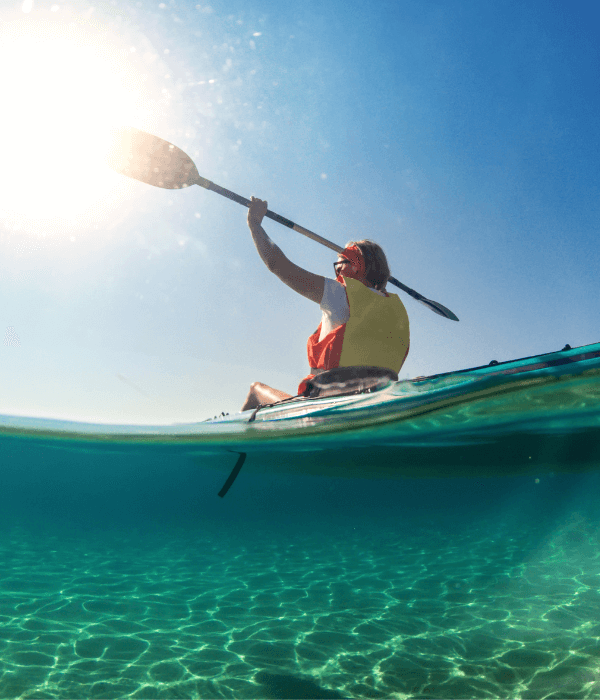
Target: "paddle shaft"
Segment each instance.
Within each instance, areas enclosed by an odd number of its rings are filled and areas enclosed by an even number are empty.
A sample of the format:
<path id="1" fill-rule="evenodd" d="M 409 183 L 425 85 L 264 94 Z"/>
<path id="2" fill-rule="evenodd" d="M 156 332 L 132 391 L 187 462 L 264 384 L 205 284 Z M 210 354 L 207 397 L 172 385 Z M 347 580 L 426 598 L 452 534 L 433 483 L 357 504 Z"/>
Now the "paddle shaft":
<path id="1" fill-rule="evenodd" d="M 250 201 L 200 176 L 192 159 L 178 147 L 171 143 L 134 127 L 123 127 L 113 130 L 113 140 L 107 156 L 107 164 L 119 173 L 157 187 L 169 189 L 183 189 L 195 184 L 219 194 L 246 207 L 250 207 Z M 338 253 L 342 252 L 343 248 L 311 231 L 271 211 L 266 211 L 267 217 L 291 229 Z M 389 282 L 401 289 L 434 312 L 446 318 L 457 321 L 459 320 L 451 311 L 439 303 L 428 299 L 401 283 L 391 276 Z"/>
<path id="2" fill-rule="evenodd" d="M 274 212 L 267 210 L 265 216 L 305 236 L 338 253 L 343 251 L 342 247 L 305 228 Z M 388 280 L 391 284 L 401 289 L 416 300 L 422 303 L 436 313 L 452 320 L 460 320 L 449 309 L 438 303 L 425 298 L 420 294 L 400 282 L 395 278 L 390 276 Z M 250 206 L 251 201 L 200 176 L 198 176 L 195 184 L 219 194 L 246 207 Z"/>
<path id="3" fill-rule="evenodd" d="M 336 252 L 341 252 L 343 248 L 311 231 L 302 227 L 274 212 L 267 210 L 265 216 L 309 238 L 327 247 Z M 215 192 L 248 208 L 251 202 L 247 199 L 199 176 L 199 179 L 196 184 Z"/>

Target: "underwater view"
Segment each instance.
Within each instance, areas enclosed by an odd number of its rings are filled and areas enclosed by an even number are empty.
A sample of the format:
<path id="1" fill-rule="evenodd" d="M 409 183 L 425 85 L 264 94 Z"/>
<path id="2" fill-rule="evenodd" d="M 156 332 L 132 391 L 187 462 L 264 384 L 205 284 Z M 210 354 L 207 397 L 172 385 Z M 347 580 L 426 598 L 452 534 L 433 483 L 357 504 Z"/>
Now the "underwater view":
<path id="1" fill-rule="evenodd" d="M 233 461 L 231 454 L 219 471 L 207 459 L 163 448 L 126 449 L 115 439 L 88 445 L 83 440 L 39 441 L 31 437 L 2 437 L 3 482 L 0 497 L 0 648 L 2 663 L 0 697 L 49 698 L 595 698 L 600 692 L 600 472 L 588 467 L 580 473 L 556 473 L 539 463 L 522 476 L 503 476 L 497 465 L 472 478 L 399 478 L 324 476 L 335 462 L 338 472 L 361 450 L 360 439 L 341 433 L 327 450 L 304 453 L 309 472 L 259 473 L 269 447 L 250 457 L 225 499 L 216 496 Z M 362 431 L 373 462 L 388 461 L 387 469 L 403 470 L 402 452 L 376 448 Z M 497 428 L 494 448 L 510 456 L 524 438 Z M 571 433 L 587 455 L 598 454 L 597 431 Z M 555 411 L 554 426 L 565 425 L 569 415 Z M 587 402 L 598 394 L 588 383 Z M 289 459 L 284 452 L 272 453 L 276 461 Z M 551 443 L 560 452 L 561 438 Z"/>

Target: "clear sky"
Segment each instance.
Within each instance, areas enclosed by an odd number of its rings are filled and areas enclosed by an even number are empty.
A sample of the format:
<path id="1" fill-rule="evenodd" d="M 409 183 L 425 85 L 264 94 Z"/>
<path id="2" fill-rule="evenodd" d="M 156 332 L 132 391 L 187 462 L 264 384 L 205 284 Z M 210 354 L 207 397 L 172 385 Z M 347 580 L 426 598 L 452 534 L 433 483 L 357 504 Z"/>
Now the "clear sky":
<path id="1" fill-rule="evenodd" d="M 161 190 L 111 173 L 99 157 L 108 126 L 130 123 L 173 142 L 192 156 L 201 175 L 242 195 L 265 198 L 273 210 L 343 246 L 349 239 L 372 238 L 385 248 L 395 277 L 458 314 L 460 323 L 444 320 L 399 291 L 411 320 L 411 349 L 400 378 L 443 372 L 600 341 L 599 284 L 600 254 L 599 105 L 600 5 L 596 2 L 433 0 L 282 2 L 273 0 L 129 1 L 0 0 L 0 74 L 2 83 L 0 213 L 0 413 L 119 422 L 190 422 L 239 408 L 252 381 L 262 381 L 292 393 L 307 371 L 305 343 L 320 321 L 319 307 L 288 289 L 263 266 L 252 244 L 243 207 L 198 187 L 182 191 Z M 332 276 L 333 252 L 269 220 L 264 229 L 293 261 L 317 273 Z"/>

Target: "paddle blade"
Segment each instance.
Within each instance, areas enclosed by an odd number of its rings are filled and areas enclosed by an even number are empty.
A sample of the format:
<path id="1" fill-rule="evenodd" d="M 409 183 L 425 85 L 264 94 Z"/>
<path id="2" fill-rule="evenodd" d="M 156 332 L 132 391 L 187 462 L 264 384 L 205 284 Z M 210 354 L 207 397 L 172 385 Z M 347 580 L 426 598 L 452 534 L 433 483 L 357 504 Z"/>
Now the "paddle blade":
<path id="1" fill-rule="evenodd" d="M 197 183 L 199 179 L 197 168 L 189 156 L 176 146 L 158 137 L 132 127 L 121 127 L 113 131 L 106 164 L 119 173 L 151 185 L 168 189 L 184 188 Z"/>
<path id="2" fill-rule="evenodd" d="M 426 306 L 437 314 L 454 321 L 459 321 L 458 317 L 451 311 L 448 308 L 437 302 L 423 298 L 417 300 Z"/>
<path id="3" fill-rule="evenodd" d="M 424 297 L 419 293 L 400 282 L 394 277 L 390 276 L 388 282 L 401 289 L 410 295 L 417 301 L 423 304 L 437 314 L 454 321 L 459 321 L 458 317 L 446 307 L 439 303 L 428 299 Z"/>

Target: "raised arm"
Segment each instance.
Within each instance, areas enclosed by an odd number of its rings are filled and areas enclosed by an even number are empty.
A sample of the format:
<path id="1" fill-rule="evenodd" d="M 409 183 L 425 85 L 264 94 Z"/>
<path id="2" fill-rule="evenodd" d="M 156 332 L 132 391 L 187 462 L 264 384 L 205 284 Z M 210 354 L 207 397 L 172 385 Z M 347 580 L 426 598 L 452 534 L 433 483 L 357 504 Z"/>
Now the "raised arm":
<path id="1" fill-rule="evenodd" d="M 269 270 L 273 273 L 290 288 L 320 305 L 323 295 L 325 278 L 310 272 L 294 264 L 286 257 L 278 246 L 272 242 L 262 227 L 262 221 L 267 210 L 267 202 L 251 197 L 251 203 L 248 210 L 248 224 L 256 247 L 261 258 Z"/>

